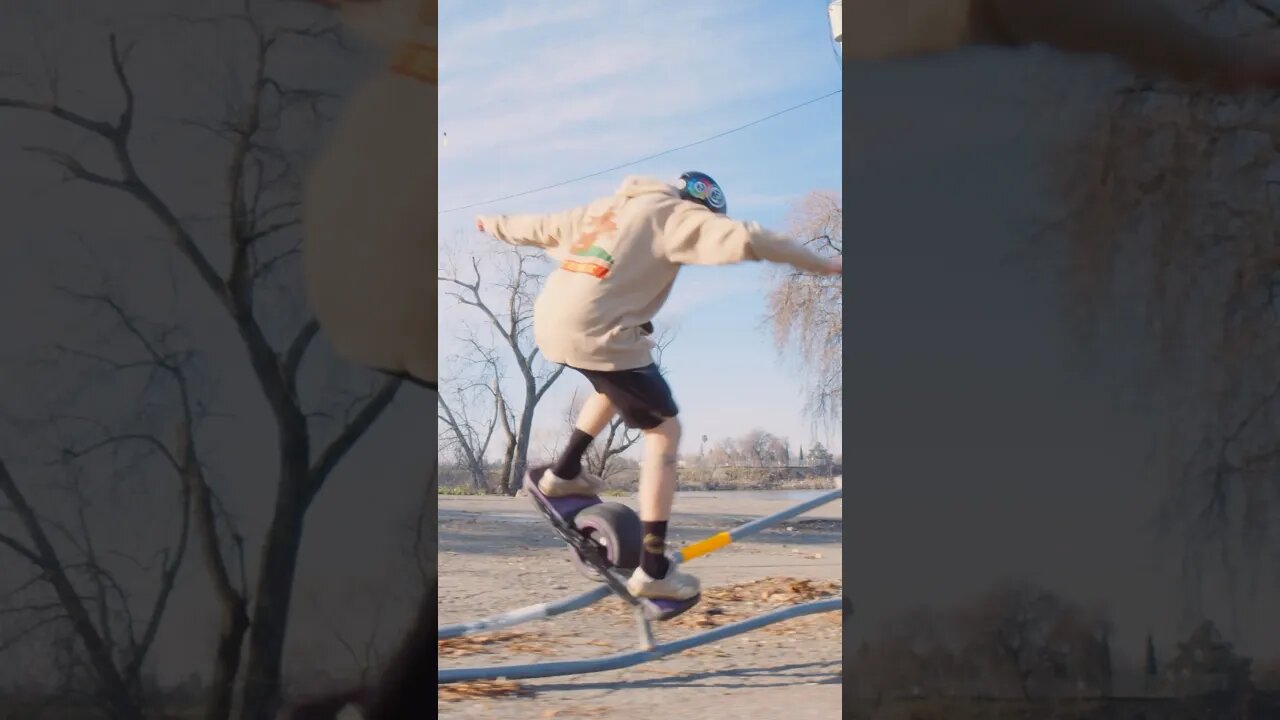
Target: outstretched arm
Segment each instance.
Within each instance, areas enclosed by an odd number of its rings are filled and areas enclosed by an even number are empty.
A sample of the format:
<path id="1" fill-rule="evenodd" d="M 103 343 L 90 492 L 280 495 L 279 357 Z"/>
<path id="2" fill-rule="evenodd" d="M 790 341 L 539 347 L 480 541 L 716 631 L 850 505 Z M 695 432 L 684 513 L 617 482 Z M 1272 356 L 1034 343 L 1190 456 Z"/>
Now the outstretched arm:
<path id="1" fill-rule="evenodd" d="M 713 213 L 691 202 L 674 211 L 664 227 L 663 248 L 665 256 L 672 262 L 695 265 L 716 265 L 763 260 L 791 265 L 801 270 L 821 274 L 840 274 L 842 267 L 840 258 L 823 258 L 792 240 L 762 228 L 756 223 L 738 221 Z"/>
<path id="2" fill-rule="evenodd" d="M 572 230 L 575 220 L 584 212 L 578 208 L 566 212 L 548 215 L 510 215 L 480 216 L 476 218 L 476 229 L 509 244 L 521 246 L 531 246 L 549 250 L 558 246 Z"/>

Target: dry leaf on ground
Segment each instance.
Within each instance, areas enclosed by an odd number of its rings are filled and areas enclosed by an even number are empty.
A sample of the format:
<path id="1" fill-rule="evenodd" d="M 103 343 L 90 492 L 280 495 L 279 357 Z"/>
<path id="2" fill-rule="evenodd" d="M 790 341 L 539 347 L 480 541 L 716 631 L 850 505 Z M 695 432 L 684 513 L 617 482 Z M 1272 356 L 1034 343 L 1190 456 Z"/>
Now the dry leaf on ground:
<path id="1" fill-rule="evenodd" d="M 513 632 L 507 631 L 438 640 L 438 657 L 450 657 L 497 652 L 514 653 L 547 654 L 552 651 L 553 644 L 541 636 L 526 632 Z"/>
<path id="2" fill-rule="evenodd" d="M 533 695 L 532 691 L 513 681 L 499 680 L 479 680 L 473 681 L 438 685 L 438 702 L 454 702 L 484 698 L 507 697 L 529 697 Z"/>

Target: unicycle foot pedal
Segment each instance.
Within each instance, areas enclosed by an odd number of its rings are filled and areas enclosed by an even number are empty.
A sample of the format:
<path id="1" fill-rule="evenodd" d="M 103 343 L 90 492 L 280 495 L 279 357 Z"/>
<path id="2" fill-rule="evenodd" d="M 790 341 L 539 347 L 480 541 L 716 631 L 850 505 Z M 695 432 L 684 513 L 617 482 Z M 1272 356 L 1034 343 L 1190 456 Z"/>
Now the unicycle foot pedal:
<path id="1" fill-rule="evenodd" d="M 575 532 L 572 526 L 573 519 L 582 509 L 602 503 L 597 495 L 577 495 L 558 497 L 549 497 L 541 491 L 535 478 L 541 475 L 546 468 L 540 467 L 530 469 L 523 478 L 523 486 L 536 506 L 552 523 L 555 528 L 567 532 Z"/>
<path id="2" fill-rule="evenodd" d="M 701 598 L 700 594 L 686 600 L 662 599 L 641 599 L 643 613 L 646 618 L 652 621 L 665 621 L 675 618 L 697 605 Z"/>

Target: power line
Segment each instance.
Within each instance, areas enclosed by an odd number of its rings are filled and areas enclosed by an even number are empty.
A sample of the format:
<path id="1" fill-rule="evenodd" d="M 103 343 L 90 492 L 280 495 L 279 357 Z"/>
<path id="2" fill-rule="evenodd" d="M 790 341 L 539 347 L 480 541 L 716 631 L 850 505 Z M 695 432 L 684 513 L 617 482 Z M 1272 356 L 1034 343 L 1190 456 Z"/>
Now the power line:
<path id="1" fill-rule="evenodd" d="M 672 153 L 712 141 L 748 128 L 801 108 L 842 93 L 841 88 L 824 95 L 811 99 L 714 135 L 598 171 L 548 185 L 492 199 L 451 208 L 439 211 L 439 215 L 455 212 L 494 203 L 521 197 L 570 184 L 609 173 Z"/>

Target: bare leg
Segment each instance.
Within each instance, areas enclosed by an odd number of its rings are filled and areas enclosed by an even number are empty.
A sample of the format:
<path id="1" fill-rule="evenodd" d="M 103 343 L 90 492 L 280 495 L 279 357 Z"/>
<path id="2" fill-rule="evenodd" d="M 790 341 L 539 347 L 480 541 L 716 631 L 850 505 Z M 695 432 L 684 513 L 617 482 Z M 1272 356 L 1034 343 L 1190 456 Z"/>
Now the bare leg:
<path id="1" fill-rule="evenodd" d="M 665 420 L 655 428 L 643 432 L 644 462 L 640 470 L 639 491 L 640 519 L 644 522 L 669 521 L 676 485 L 677 453 L 681 430 L 679 420 L 673 417 Z"/>
<path id="2" fill-rule="evenodd" d="M 600 393 L 596 393 L 587 399 L 577 417 L 575 429 L 566 443 L 559 457 L 552 466 L 550 475 L 545 475 L 540 484 L 547 494 L 576 493 L 592 494 L 599 491 L 598 480 L 584 472 L 582 460 L 594 437 L 605 429 L 615 414 L 615 409 L 608 397 Z"/>
<path id="3" fill-rule="evenodd" d="M 1186 20 L 1164 0 L 972 0 L 974 42 L 1016 45 L 1042 43 L 1066 52 L 1111 54 L 1141 71 L 1160 73 L 1185 82 L 1202 82 L 1231 87 L 1272 84 L 1280 77 L 1280 55 L 1242 47 L 1235 41 L 1210 36 Z"/>
<path id="4" fill-rule="evenodd" d="M 612 420 L 615 414 L 615 409 L 608 397 L 600 393 L 595 393 L 585 401 L 577 419 L 576 428 L 593 437 L 599 435 L 608 425 Z"/>
<path id="5" fill-rule="evenodd" d="M 654 428 L 644 432 L 644 463 L 641 468 L 639 501 L 641 522 L 644 532 L 640 566 L 628 581 L 628 588 L 632 593 L 643 597 L 690 600 L 700 593 L 700 584 L 696 577 L 682 572 L 671 563 L 666 553 L 666 535 L 677 482 L 677 452 L 681 431 L 679 421 L 671 416 Z"/>

